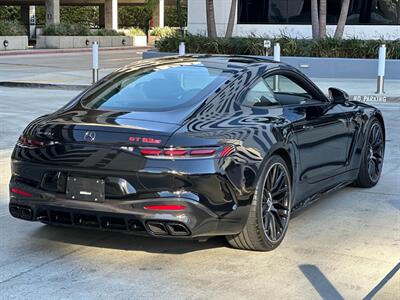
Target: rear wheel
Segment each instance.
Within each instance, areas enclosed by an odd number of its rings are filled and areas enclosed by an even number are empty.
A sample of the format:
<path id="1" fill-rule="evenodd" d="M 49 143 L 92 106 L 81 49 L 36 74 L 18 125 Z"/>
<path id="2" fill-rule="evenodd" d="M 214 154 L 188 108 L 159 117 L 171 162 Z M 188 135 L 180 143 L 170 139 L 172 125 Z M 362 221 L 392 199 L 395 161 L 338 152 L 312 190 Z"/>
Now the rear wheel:
<path id="1" fill-rule="evenodd" d="M 367 135 L 367 140 L 363 151 L 361 164 L 357 180 L 354 183 L 355 186 L 367 188 L 375 186 L 379 180 L 381 173 L 383 164 L 384 152 L 384 138 L 382 126 L 378 120 L 375 118 L 371 121 Z"/>
<path id="2" fill-rule="evenodd" d="M 268 161 L 265 168 L 260 177 L 252 203 L 247 221 L 242 232 L 236 235 L 226 236 L 227 240 L 234 248 L 262 251 L 269 251 L 274 249 L 282 242 L 287 230 L 290 217 L 290 213 L 292 194 L 290 175 L 286 163 L 280 156 L 274 155 Z"/>

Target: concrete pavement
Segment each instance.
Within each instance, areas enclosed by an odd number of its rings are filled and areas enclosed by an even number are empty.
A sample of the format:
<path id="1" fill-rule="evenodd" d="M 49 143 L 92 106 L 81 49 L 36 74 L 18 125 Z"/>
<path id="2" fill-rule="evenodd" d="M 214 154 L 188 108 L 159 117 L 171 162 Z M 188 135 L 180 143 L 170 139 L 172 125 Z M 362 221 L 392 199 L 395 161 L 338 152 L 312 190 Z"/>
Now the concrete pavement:
<path id="1" fill-rule="evenodd" d="M 398 183 L 400 172 L 400 155 L 399 104 L 380 104 L 386 121 L 387 137 L 386 157 L 381 182 L 371 189 L 346 188 L 322 199 L 291 220 L 288 233 L 282 245 L 274 252 L 262 253 L 235 250 L 228 247 L 223 238 L 213 238 L 207 242 L 159 240 L 113 233 L 52 227 L 13 219 L 7 212 L 9 165 L 10 150 L 21 129 L 34 117 L 53 110 L 74 96 L 75 92 L 54 92 L 41 89 L 26 89 L 0 88 L 0 117 L 2 121 L 0 160 L 0 299 L 114 299 L 242 299 L 246 298 L 263 299 L 360 299 L 370 293 L 376 293 L 375 299 L 398 299 L 400 287 L 400 277 L 398 272 L 381 287 L 379 283 L 395 268 L 400 258 L 400 189 Z M 11 109 L 16 103 L 22 106 Z M 11 108 L 4 113 L 5 106 Z"/>

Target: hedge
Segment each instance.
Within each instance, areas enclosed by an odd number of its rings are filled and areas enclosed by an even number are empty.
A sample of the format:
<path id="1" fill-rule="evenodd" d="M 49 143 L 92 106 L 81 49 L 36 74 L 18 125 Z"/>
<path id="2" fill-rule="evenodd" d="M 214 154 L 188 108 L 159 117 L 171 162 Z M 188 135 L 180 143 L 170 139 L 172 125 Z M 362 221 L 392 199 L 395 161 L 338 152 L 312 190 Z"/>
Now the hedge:
<path id="1" fill-rule="evenodd" d="M 345 39 L 341 40 L 330 38 L 316 40 L 291 38 L 284 36 L 277 38 L 267 38 L 253 36 L 247 37 L 219 38 L 211 39 L 205 36 L 189 34 L 183 37 L 177 35 L 164 37 L 156 43 L 156 47 L 159 51 L 168 52 L 178 52 L 180 42 L 185 42 L 186 46 L 186 52 L 191 53 L 220 54 L 260 55 L 265 55 L 265 50 L 263 41 L 267 39 L 273 43 L 280 43 L 281 47 L 281 54 L 284 56 L 325 57 L 360 58 L 377 58 L 378 50 L 381 44 L 387 44 L 387 59 L 400 59 L 400 39 L 392 41 L 376 40 Z"/>
<path id="2" fill-rule="evenodd" d="M 102 29 L 92 30 L 87 26 L 79 24 L 58 24 L 56 25 L 52 25 L 46 26 L 43 30 L 42 35 L 47 36 L 113 36 L 124 35 L 124 33 L 121 33 L 114 30 Z"/>
<path id="3" fill-rule="evenodd" d="M 98 6 L 60 6 L 60 13 L 61 23 L 79 24 L 91 27 L 92 28 L 99 28 L 99 10 Z M 145 6 L 120 6 L 118 10 L 119 22 L 119 27 L 138 27 L 142 29 L 148 29 L 150 19 L 152 18 L 152 12 Z M 16 20 L 20 21 L 20 6 L 0 6 L 0 20 L 8 20 L 6 21 Z M 178 27 L 179 25 L 176 7 L 174 6 L 165 6 L 165 26 Z M 36 6 L 36 23 L 39 25 L 45 25 L 45 6 Z M 185 26 L 187 22 L 187 10 L 182 6 L 182 14 L 184 21 Z"/>
<path id="4" fill-rule="evenodd" d="M 22 36 L 27 35 L 25 27 L 20 24 L 16 22 L 10 21 L 4 21 L 0 20 L 0 36 Z"/>

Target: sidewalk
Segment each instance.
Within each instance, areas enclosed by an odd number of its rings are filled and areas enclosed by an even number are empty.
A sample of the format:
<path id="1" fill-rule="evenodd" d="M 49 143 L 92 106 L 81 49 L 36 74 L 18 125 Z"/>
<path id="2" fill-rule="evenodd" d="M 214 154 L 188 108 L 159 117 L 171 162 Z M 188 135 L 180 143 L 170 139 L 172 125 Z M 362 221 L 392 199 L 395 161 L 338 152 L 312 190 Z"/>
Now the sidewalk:
<path id="1" fill-rule="evenodd" d="M 60 49 L 34 49 L 20 50 L 0 51 L 0 56 L 4 56 L 25 55 L 37 55 L 50 54 L 69 53 L 90 52 L 92 51 L 91 47 L 86 47 L 88 48 L 82 48 Z M 100 47 L 99 52 L 108 51 L 132 50 L 144 51 L 145 50 L 151 49 L 151 47 L 135 47 L 126 46 L 122 47 Z"/>
<path id="2" fill-rule="evenodd" d="M 36 83 L 38 88 L 41 85 L 54 85 L 54 88 L 67 89 L 69 84 L 72 89 L 82 89 L 92 84 L 92 71 L 90 70 L 66 71 L 60 71 L 44 73 L 28 74 L 22 74 L 12 77 L 0 74 L 0 85 L 6 85 L 1 83 L 4 82 L 11 83 L 6 86 L 13 86 L 13 82 L 16 86 L 23 87 L 25 83 L 27 87 L 35 87 Z M 328 78 L 311 78 L 325 94 L 327 93 L 329 87 L 335 87 L 343 90 L 352 96 L 376 95 L 376 80 L 372 79 L 344 79 L 338 78 L 334 79 Z M 384 96 L 388 98 L 400 98 L 400 80 L 385 80 L 385 92 Z M 110 73 L 115 69 L 111 68 L 101 69 L 99 72 L 101 78 Z"/>

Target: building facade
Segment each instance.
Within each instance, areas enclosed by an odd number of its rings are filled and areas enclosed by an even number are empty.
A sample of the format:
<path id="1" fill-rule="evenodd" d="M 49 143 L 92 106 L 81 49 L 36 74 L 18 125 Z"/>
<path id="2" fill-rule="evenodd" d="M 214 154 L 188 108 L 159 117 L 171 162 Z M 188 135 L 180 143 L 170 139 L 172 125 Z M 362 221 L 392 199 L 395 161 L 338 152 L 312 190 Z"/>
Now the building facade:
<path id="1" fill-rule="evenodd" d="M 247 36 L 253 34 L 259 36 L 275 36 L 284 34 L 292 37 L 305 38 L 311 38 L 312 34 L 311 23 L 311 0 L 237 0 L 236 17 L 233 36 Z M 344 38 L 381 39 L 400 39 L 400 0 L 351 0 Z M 188 0 L 188 29 L 191 34 L 206 34 L 206 0 Z M 214 0 L 215 15 L 218 35 L 224 36 L 226 29 L 232 0 Z M 333 36 L 340 13 L 342 0 L 327 0 L 327 33 Z"/>

